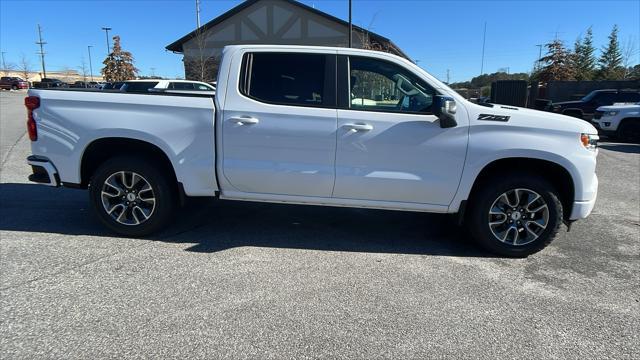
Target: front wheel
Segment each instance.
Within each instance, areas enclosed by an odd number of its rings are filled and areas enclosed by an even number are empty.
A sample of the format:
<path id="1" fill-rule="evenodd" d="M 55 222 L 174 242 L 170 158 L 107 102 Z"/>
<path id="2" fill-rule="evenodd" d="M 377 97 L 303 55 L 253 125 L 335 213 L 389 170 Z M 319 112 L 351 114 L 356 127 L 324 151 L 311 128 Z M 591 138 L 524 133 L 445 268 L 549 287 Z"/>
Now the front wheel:
<path id="1" fill-rule="evenodd" d="M 617 138 L 623 141 L 628 142 L 640 142 L 640 119 L 636 119 L 639 121 L 632 122 L 628 120 L 622 123 L 619 128 L 617 132 Z"/>
<path id="2" fill-rule="evenodd" d="M 148 235 L 159 230 L 170 222 L 175 203 L 175 198 L 171 178 L 152 165 L 152 161 L 141 158 L 117 157 L 106 161 L 95 173 L 91 180 L 89 189 L 90 203 L 93 211 L 101 222 L 109 229 L 121 235 L 136 237 Z"/>
<path id="3" fill-rule="evenodd" d="M 472 198 L 467 224 L 473 238 L 482 246 L 488 250 L 503 256 L 516 257 L 525 257 L 541 250 L 549 244 L 555 238 L 562 220 L 562 205 L 553 186 L 544 178 L 530 174 L 518 174 L 504 178 L 494 178 L 482 184 Z"/>

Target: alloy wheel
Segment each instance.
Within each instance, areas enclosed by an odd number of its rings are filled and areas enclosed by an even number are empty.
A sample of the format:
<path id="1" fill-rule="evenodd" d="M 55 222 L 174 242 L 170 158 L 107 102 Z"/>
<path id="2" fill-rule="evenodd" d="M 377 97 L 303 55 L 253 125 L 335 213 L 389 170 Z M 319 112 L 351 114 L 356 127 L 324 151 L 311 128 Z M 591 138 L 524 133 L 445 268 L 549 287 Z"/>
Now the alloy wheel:
<path id="1" fill-rule="evenodd" d="M 101 197 L 103 208 L 110 217 L 117 222 L 124 225 L 138 225 L 143 223 L 151 217 L 156 207 L 156 198 L 152 187 L 148 181 L 141 175 L 130 171 L 119 171 L 109 176 L 105 181 L 102 187 Z"/>
<path id="2" fill-rule="evenodd" d="M 549 209 L 547 203 L 541 195 L 530 189 L 516 188 L 505 192 L 498 196 L 490 208 L 488 216 L 488 224 L 493 235 L 500 241 L 507 244 L 517 246 L 522 246 L 530 243 L 534 241 L 544 232 L 549 222 Z"/>

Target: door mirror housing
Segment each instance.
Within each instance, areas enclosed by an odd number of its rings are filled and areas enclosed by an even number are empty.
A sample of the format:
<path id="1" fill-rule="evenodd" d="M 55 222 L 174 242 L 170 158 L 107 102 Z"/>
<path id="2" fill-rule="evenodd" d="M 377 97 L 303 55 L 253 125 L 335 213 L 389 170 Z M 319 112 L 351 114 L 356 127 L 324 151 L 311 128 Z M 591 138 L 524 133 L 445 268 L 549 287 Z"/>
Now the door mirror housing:
<path id="1" fill-rule="evenodd" d="M 458 124 L 455 119 L 456 108 L 456 104 L 453 98 L 439 95 L 434 97 L 433 108 L 433 113 L 439 118 L 440 122 L 440 128 L 446 128 L 454 127 Z"/>

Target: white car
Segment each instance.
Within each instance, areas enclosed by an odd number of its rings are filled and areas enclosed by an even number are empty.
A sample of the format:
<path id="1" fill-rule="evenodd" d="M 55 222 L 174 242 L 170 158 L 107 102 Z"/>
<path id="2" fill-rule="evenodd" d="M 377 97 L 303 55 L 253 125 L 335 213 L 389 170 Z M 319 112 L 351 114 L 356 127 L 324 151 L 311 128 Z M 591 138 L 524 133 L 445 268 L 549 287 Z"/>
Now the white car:
<path id="1" fill-rule="evenodd" d="M 176 80 L 154 79 L 145 79 L 143 80 L 129 80 L 123 83 L 125 84 L 120 89 L 120 91 L 127 92 L 147 92 L 151 89 L 160 90 L 197 91 L 210 91 L 215 92 L 215 87 L 207 83 L 203 82 L 187 80 Z"/>
<path id="2" fill-rule="evenodd" d="M 640 102 L 632 104 L 616 104 L 608 106 L 602 106 L 597 108 L 592 121 L 602 134 L 618 139 L 628 141 L 640 142 Z"/>
<path id="3" fill-rule="evenodd" d="M 598 132 L 590 123 L 567 116 L 508 106 L 473 104 L 408 60 L 383 52 L 344 48 L 267 45 L 237 45 L 224 48 L 217 86 L 222 90 L 215 96 L 205 94 L 94 92 L 46 90 L 30 90 L 25 101 L 28 111 L 27 125 L 33 155 L 27 159 L 33 170 L 30 180 L 48 185 L 88 189 L 90 206 L 105 227 L 125 236 L 145 236 L 171 223 L 179 199 L 190 195 L 233 200 L 352 207 L 454 214 L 480 244 L 491 251 L 508 256 L 526 256 L 542 249 L 553 240 L 562 224 L 587 217 L 594 207 L 599 184 L 595 174 Z"/>

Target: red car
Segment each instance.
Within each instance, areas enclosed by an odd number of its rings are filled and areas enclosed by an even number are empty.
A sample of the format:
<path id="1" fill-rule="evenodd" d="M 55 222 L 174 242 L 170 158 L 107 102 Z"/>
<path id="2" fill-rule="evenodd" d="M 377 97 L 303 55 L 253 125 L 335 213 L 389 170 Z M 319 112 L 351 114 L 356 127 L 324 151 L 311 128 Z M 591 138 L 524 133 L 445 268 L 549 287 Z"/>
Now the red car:
<path id="1" fill-rule="evenodd" d="M 0 80 L 0 89 L 5 89 L 9 90 L 10 89 L 14 90 L 23 89 L 28 89 L 30 84 L 26 81 L 18 77 L 1 77 Z"/>

